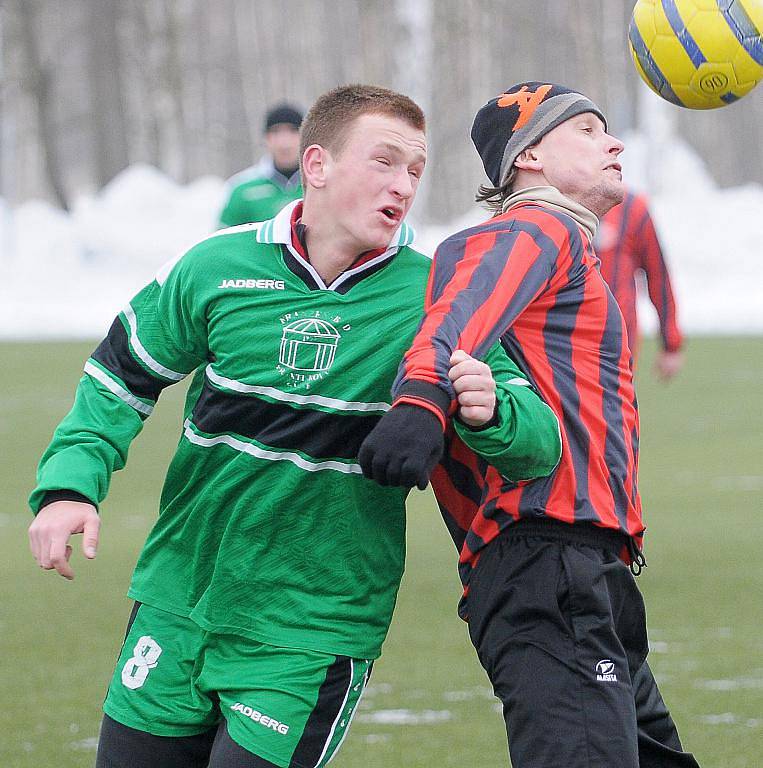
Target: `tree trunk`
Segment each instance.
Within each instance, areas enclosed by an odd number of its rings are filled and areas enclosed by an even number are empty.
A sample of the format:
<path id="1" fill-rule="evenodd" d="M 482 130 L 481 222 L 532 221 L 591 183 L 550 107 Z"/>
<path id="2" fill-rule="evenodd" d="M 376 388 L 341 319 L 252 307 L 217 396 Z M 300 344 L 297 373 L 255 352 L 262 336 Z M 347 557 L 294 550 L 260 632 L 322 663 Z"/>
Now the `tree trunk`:
<path id="1" fill-rule="evenodd" d="M 99 187 L 104 185 L 128 165 L 129 159 L 122 82 L 122 64 L 119 53 L 120 47 L 117 29 L 120 13 L 120 0 L 93 0 L 90 4 L 91 32 L 89 38 L 92 131 L 94 147 L 96 181 Z"/>
<path id="2" fill-rule="evenodd" d="M 42 151 L 43 165 L 46 178 L 56 202 L 63 210 L 69 210 L 69 204 L 62 174 L 52 110 L 51 79 L 51 68 L 42 62 L 38 45 L 37 14 L 39 9 L 36 0 L 22 0 L 16 4 L 20 22 L 20 40 L 25 62 L 26 77 L 23 84 L 36 105 L 37 132 Z"/>

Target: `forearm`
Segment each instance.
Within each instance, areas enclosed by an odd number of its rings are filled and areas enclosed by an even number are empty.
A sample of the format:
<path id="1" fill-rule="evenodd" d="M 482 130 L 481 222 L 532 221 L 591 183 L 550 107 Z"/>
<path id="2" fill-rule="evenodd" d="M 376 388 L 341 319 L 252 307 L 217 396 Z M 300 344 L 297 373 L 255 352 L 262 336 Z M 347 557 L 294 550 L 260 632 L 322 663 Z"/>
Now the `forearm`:
<path id="1" fill-rule="evenodd" d="M 677 321 L 677 310 L 671 284 L 663 261 L 659 269 L 647 274 L 647 283 L 650 299 L 658 315 L 661 342 L 664 350 L 671 353 L 680 351 L 683 343 L 683 337 Z"/>
<path id="2" fill-rule="evenodd" d="M 498 383 L 496 392 L 497 404 L 495 420 L 487 428 L 475 430 L 455 419 L 454 423 L 456 432 L 466 445 L 492 465 L 506 478 L 513 481 L 527 480 L 549 475 L 555 468 L 561 456 L 561 438 L 558 420 L 553 412 L 528 385 L 504 383 Z"/>
<path id="3" fill-rule="evenodd" d="M 637 237 L 637 264 L 645 273 L 650 300 L 658 314 L 662 344 L 666 352 L 677 352 L 681 347 L 683 339 L 677 321 L 677 312 L 669 272 L 663 251 L 652 220 L 647 211 Z"/>
<path id="4" fill-rule="evenodd" d="M 28 501 L 36 514 L 49 492 L 62 491 L 74 492 L 97 506 L 107 494 L 112 474 L 124 466 L 130 443 L 142 429 L 143 421 L 140 414 L 86 374 L 79 384 L 73 408 L 56 429 L 52 440 L 41 460 L 37 473 L 37 484 Z"/>
<path id="5" fill-rule="evenodd" d="M 502 475 L 512 480 L 525 480 L 547 475 L 557 466 L 561 452 L 561 440 L 558 422 L 554 412 L 547 406 L 536 392 L 527 377 L 507 354 L 499 342 L 486 352 L 485 361 L 491 372 L 495 385 L 495 406 L 493 417 L 475 429 L 458 418 L 454 420 L 456 432 L 466 445 L 496 468 Z"/>

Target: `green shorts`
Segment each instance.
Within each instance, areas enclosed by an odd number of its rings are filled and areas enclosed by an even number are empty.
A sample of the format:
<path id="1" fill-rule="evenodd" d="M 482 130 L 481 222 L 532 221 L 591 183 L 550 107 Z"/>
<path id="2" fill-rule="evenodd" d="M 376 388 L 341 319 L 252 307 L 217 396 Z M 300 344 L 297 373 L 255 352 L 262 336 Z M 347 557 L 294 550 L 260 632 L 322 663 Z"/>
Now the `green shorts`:
<path id="1" fill-rule="evenodd" d="M 371 672 L 372 661 L 305 650 L 277 647 L 234 635 L 218 634 L 204 631 L 190 620 L 140 603 L 133 616 L 103 707 L 109 717 L 131 728 L 162 736 L 188 736 L 209 730 L 225 718 L 230 736 L 243 748 L 281 767 L 315 768 L 327 764 L 345 736 Z"/>

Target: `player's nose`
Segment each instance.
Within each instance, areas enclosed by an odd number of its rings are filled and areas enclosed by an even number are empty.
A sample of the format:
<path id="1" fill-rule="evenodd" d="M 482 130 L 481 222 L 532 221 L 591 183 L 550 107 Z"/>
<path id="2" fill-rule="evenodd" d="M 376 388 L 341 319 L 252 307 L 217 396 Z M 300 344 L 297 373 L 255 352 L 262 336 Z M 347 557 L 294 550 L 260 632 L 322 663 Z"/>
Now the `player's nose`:
<path id="1" fill-rule="evenodd" d="M 619 139 L 607 133 L 607 150 L 608 154 L 613 154 L 616 158 L 624 149 L 624 143 Z"/>
<path id="2" fill-rule="evenodd" d="M 401 168 L 394 176 L 391 189 L 396 195 L 405 200 L 411 197 L 414 192 L 414 186 L 410 175 L 406 168 Z"/>

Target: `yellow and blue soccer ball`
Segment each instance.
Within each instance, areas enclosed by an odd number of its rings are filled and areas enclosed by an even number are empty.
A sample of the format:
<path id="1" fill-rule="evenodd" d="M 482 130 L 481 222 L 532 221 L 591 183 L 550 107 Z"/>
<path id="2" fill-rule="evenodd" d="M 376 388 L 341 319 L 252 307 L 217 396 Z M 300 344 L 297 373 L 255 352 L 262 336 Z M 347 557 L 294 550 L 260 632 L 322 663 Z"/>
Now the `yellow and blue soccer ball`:
<path id="1" fill-rule="evenodd" d="M 651 89 L 666 100 L 678 106 L 694 109 L 710 109 L 725 106 L 744 96 L 763 78 L 763 0 L 637 0 L 629 27 L 629 45 L 637 71 Z"/>

